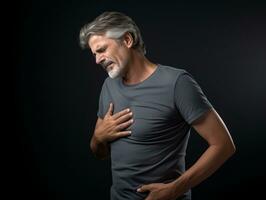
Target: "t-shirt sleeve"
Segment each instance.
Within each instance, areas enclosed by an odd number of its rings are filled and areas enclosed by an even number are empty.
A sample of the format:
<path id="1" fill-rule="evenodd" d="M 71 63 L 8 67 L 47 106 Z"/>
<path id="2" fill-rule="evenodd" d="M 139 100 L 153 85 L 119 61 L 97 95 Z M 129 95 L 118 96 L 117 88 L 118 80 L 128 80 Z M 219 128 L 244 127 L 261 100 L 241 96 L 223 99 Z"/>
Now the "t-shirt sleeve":
<path id="1" fill-rule="evenodd" d="M 188 124 L 191 124 L 192 122 L 200 117 L 208 110 L 212 107 L 211 103 L 210 103 L 197 82 L 194 79 L 188 72 L 185 71 L 181 74 L 180 74 L 176 81 L 175 85 L 174 96 L 175 100 L 175 104 L 180 113 L 184 119 Z"/>

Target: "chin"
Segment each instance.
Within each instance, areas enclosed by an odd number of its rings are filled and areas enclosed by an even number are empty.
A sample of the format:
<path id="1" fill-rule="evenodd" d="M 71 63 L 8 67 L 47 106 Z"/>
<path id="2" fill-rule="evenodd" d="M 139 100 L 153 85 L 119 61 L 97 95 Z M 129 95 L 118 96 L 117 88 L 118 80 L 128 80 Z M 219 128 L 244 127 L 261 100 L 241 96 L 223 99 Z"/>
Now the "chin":
<path id="1" fill-rule="evenodd" d="M 112 66 L 114 67 L 109 71 L 108 72 L 109 77 L 115 79 L 113 78 L 122 77 L 122 74 L 123 76 L 125 70 L 124 69 L 124 65 L 120 66 L 122 65 L 114 65 L 116 66 Z"/>
<path id="2" fill-rule="evenodd" d="M 108 72 L 109 77 L 113 79 L 121 76 L 121 71 L 119 70 L 113 70 L 115 69 L 111 70 Z"/>

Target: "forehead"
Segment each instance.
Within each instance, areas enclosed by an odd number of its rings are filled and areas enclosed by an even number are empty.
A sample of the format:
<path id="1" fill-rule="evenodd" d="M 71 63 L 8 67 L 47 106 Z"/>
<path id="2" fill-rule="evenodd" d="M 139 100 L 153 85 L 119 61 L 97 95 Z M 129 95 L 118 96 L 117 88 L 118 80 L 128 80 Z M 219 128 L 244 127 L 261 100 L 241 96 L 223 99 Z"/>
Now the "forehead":
<path id="1" fill-rule="evenodd" d="M 103 45 L 114 42 L 114 40 L 107 37 L 103 35 L 92 35 L 89 40 L 88 42 L 89 46 L 91 49 L 92 50 L 96 49 Z"/>

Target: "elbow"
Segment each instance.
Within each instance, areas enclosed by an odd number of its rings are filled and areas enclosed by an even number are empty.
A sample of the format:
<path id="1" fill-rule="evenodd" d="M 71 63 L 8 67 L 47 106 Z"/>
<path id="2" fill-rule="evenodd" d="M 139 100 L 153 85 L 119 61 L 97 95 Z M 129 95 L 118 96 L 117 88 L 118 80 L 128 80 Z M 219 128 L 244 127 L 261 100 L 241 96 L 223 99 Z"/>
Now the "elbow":
<path id="1" fill-rule="evenodd" d="M 236 150 L 236 147 L 234 143 L 233 142 L 232 147 L 231 153 L 232 155 L 235 154 Z"/>
<path id="2" fill-rule="evenodd" d="M 226 149 L 226 151 L 228 155 L 228 157 L 230 157 L 235 154 L 236 150 L 236 147 L 234 142 L 230 134 L 229 133 L 229 137 L 224 140 L 224 146 Z"/>
<path id="3" fill-rule="evenodd" d="M 232 138 L 230 138 L 230 142 L 231 150 L 232 155 L 235 154 L 236 150 L 236 147 L 234 142 Z"/>
<path id="4" fill-rule="evenodd" d="M 228 141 L 225 141 L 222 143 L 216 146 L 216 148 L 217 146 L 219 150 L 220 148 L 220 153 L 221 151 L 225 159 L 227 159 L 234 155 L 236 151 L 236 147 L 234 143 L 232 142 L 234 141 L 229 140 L 231 141 L 226 140 Z"/>
<path id="5" fill-rule="evenodd" d="M 233 142 L 232 140 L 230 143 L 226 145 L 226 148 L 228 153 L 228 157 L 230 157 L 234 155 L 236 151 L 236 147 L 234 143 Z"/>

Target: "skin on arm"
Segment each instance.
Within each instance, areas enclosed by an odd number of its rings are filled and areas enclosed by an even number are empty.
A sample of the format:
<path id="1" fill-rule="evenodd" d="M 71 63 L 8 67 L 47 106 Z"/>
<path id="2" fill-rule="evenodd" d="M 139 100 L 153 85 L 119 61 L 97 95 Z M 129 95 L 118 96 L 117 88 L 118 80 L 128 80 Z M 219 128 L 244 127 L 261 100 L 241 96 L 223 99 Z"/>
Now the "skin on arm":
<path id="1" fill-rule="evenodd" d="M 97 120 L 93 136 L 92 136 L 90 144 L 90 148 L 97 158 L 102 159 L 106 159 L 109 155 L 109 142 L 111 142 L 121 137 L 125 137 L 131 135 L 131 131 L 127 130 L 127 131 L 124 130 L 134 123 L 132 118 L 133 114 L 130 110 L 131 109 L 125 109 L 115 114 L 113 114 L 113 105 L 111 102 L 109 108 L 103 119 L 99 118 Z"/>
<path id="2" fill-rule="evenodd" d="M 99 127 L 100 125 L 103 121 L 104 120 L 98 117 L 96 124 L 94 133 L 91 139 L 90 146 L 90 147 L 92 151 L 95 155 L 97 158 L 101 159 L 105 159 L 109 156 L 110 150 L 110 148 L 108 144 L 103 142 L 98 141 L 97 137 L 95 137 L 95 132 L 98 126 Z"/>
<path id="3" fill-rule="evenodd" d="M 208 111 L 202 117 L 192 123 L 193 127 L 199 135 L 205 139 L 209 145 L 209 146 L 196 162 L 177 179 L 175 181 L 166 184 L 162 183 L 156 183 L 145 185 L 138 189 L 139 192 L 150 192 L 146 199 L 147 200 L 174 200 L 180 196 L 191 188 L 197 185 L 207 178 L 217 170 L 235 151 L 235 146 L 228 130 L 226 126 L 223 121 L 218 114 L 213 108 Z"/>
<path id="4" fill-rule="evenodd" d="M 231 136 L 226 126 L 221 118 L 217 112 L 213 109 L 209 110 L 204 116 L 192 123 L 192 125 L 196 132 L 208 142 L 209 146 L 205 152 L 201 156 L 194 165 L 191 166 L 180 178 L 175 181 L 177 187 L 183 185 L 184 190 L 186 191 L 191 188 L 197 185 L 201 182 L 207 178 L 217 170 L 228 158 L 234 154 L 235 150 L 235 146 Z M 177 188 L 177 193 L 179 193 L 178 190 Z"/>

